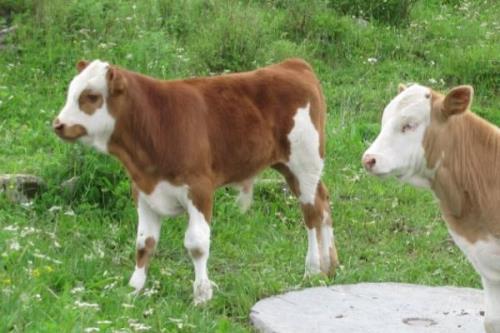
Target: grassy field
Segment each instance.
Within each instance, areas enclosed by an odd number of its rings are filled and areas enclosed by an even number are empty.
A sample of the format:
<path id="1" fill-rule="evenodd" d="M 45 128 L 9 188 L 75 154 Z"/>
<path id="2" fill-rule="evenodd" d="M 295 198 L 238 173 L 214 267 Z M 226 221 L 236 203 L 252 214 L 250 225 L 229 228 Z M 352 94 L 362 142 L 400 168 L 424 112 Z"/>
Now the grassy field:
<path id="1" fill-rule="evenodd" d="M 47 181 L 47 190 L 29 205 L 14 205 L 0 194 L 0 332 L 96 332 L 124 332 L 146 330 L 153 332 L 252 332 L 248 317 L 251 306 L 261 298 L 296 288 L 368 281 L 397 281 L 423 284 L 480 287 L 479 278 L 450 239 L 431 194 L 393 181 L 383 181 L 365 175 L 360 164 L 360 155 L 377 134 L 382 108 L 395 95 L 398 82 L 418 82 L 443 91 L 461 83 L 475 85 L 474 111 L 498 125 L 500 121 L 500 29 L 498 1 L 421 0 L 417 1 L 304 1 L 282 0 L 230 1 L 196 1 L 52 0 L 28 1 L 0 0 L 0 28 L 16 25 L 17 30 L 8 36 L 0 52 L 0 173 L 34 173 Z M 146 293 L 136 298 L 129 296 L 128 279 L 133 270 L 136 220 L 127 179 L 118 162 L 79 145 L 65 145 L 51 131 L 50 123 L 64 103 L 68 83 L 75 74 L 74 63 L 80 59 L 101 59 L 157 77 L 178 78 L 252 69 L 293 56 L 303 57 L 313 64 L 323 84 L 329 111 L 327 158 L 324 179 L 331 192 L 336 237 L 341 263 L 336 279 L 303 279 L 306 237 L 298 205 L 279 181 L 261 182 L 256 187 L 254 206 L 243 216 L 234 203 L 235 193 L 224 189 L 218 190 L 213 219 L 210 276 L 219 286 L 212 301 L 202 308 L 192 304 L 192 265 L 182 243 L 187 218 L 165 220 L 159 247 L 151 266 Z M 80 177 L 73 193 L 61 189 L 60 183 L 74 176 Z M 277 175 L 268 171 L 260 179 L 279 179 Z"/>

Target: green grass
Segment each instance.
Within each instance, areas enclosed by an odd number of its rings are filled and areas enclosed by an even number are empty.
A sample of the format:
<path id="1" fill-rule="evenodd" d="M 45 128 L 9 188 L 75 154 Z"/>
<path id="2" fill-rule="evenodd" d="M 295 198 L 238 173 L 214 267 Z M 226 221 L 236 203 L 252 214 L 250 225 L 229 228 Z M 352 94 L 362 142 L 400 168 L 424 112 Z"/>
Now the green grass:
<path id="1" fill-rule="evenodd" d="M 98 327 L 103 331 L 133 331 L 135 322 L 150 326 L 152 332 L 250 332 L 248 312 L 256 300 L 292 289 L 335 283 L 355 283 L 365 281 L 397 281 L 423 284 L 480 287 L 479 278 L 451 240 L 431 194 L 391 180 L 383 181 L 365 175 L 359 163 L 361 154 L 378 132 L 382 108 L 395 94 L 398 82 L 420 82 L 442 91 L 458 84 L 472 84 L 475 88 L 474 111 L 499 125 L 500 27 L 497 17 L 500 7 L 497 1 L 387 1 L 383 8 L 373 7 L 368 1 L 340 2 L 275 0 L 271 1 L 182 1 L 171 0 L 132 2 L 122 0 L 22 1 L 0 0 L 0 26 L 17 25 L 16 33 L 9 36 L 0 55 L 0 173 L 26 172 L 40 175 L 48 182 L 47 191 L 28 206 L 13 205 L 0 194 L 0 332 L 82 332 L 85 328 Z M 323 84 L 329 110 L 327 158 L 324 179 L 331 193 L 337 245 L 342 263 L 334 280 L 303 279 L 306 236 L 297 203 L 278 181 L 258 183 L 253 208 L 242 216 L 234 203 L 235 193 L 229 190 L 218 190 L 213 219 L 211 256 L 209 262 L 210 277 L 220 286 L 211 302 L 202 308 L 192 305 L 192 265 L 182 245 L 186 217 L 165 220 L 159 247 L 151 266 L 146 294 L 133 299 L 126 284 L 134 266 L 136 216 L 126 177 L 118 162 L 82 146 L 64 144 L 51 133 L 50 123 L 64 103 L 68 83 L 75 74 L 74 64 L 80 59 L 103 59 L 156 77 L 175 78 L 253 69 L 292 56 L 304 57 L 313 64 Z M 58 184 L 73 176 L 81 176 L 74 193 L 64 192 Z M 261 178 L 280 179 L 276 174 L 267 171 Z M 78 307 L 79 302 L 94 304 L 99 307 Z M 367 58 L 377 58 L 376 64 L 370 64 Z"/>

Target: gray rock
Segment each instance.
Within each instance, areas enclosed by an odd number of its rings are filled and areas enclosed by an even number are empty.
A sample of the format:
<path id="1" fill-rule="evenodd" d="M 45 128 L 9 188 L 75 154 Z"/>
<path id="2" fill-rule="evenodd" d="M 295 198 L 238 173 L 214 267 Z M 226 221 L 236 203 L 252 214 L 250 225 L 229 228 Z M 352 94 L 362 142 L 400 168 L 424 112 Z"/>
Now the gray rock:
<path id="1" fill-rule="evenodd" d="M 291 292 L 261 300 L 253 306 L 250 316 L 251 321 L 258 331 L 268 333 L 324 333 L 328 332 L 341 333 L 446 333 L 462 332 L 467 333 L 484 332 L 481 313 L 484 309 L 482 291 L 477 289 L 448 287 L 433 287 L 418 285 L 387 283 L 364 283 L 360 284 L 312 288 Z"/>
<path id="2" fill-rule="evenodd" d="M 4 175 L 0 175 L 0 192 L 4 193 L 10 201 L 17 203 L 23 203 L 27 202 L 33 198 L 43 190 L 46 186 L 44 181 L 39 177 L 33 175 L 23 174 L 6 174 Z"/>

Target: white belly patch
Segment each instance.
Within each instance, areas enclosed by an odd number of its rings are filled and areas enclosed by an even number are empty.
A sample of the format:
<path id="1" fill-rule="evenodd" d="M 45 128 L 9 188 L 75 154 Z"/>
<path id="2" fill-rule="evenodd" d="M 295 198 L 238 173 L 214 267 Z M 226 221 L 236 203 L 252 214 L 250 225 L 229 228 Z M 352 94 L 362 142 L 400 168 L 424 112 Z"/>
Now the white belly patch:
<path id="1" fill-rule="evenodd" d="M 140 197 L 146 201 L 153 211 L 154 211 L 161 216 L 168 217 L 172 217 L 180 214 L 185 211 L 185 205 L 187 201 L 188 187 L 187 185 L 175 186 L 166 181 L 161 181 L 156 186 L 154 190 L 149 195 L 142 192 L 139 192 Z"/>

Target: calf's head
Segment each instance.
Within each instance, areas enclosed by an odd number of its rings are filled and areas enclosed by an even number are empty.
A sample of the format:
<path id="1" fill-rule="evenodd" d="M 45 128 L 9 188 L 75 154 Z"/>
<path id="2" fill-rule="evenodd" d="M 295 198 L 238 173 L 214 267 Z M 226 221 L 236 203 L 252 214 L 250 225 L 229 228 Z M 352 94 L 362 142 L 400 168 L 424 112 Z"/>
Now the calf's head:
<path id="1" fill-rule="evenodd" d="M 79 61 L 76 66 L 79 73 L 74 77 L 69 86 L 66 103 L 58 115 L 53 122 L 53 128 L 56 134 L 63 139 L 69 141 L 74 141 L 79 140 L 87 144 L 93 145 L 101 151 L 106 151 L 107 142 L 113 132 L 115 124 L 115 117 L 112 113 L 109 106 L 112 99 L 122 94 L 125 86 L 125 82 L 119 71 L 105 62 L 97 60 L 91 62 Z"/>
<path id="2" fill-rule="evenodd" d="M 363 154 L 362 163 L 366 170 L 375 176 L 394 176 L 401 180 L 417 186 L 428 187 L 433 176 L 436 165 L 430 163 L 427 159 L 424 142 L 429 140 L 428 134 L 440 129 L 445 131 L 444 126 L 450 117 L 460 114 L 468 109 L 472 99 L 473 89 L 469 86 L 460 86 L 453 89 L 445 96 L 427 87 L 416 84 L 407 87 L 399 85 L 399 93 L 386 107 L 383 113 L 381 131 L 373 143 Z"/>

